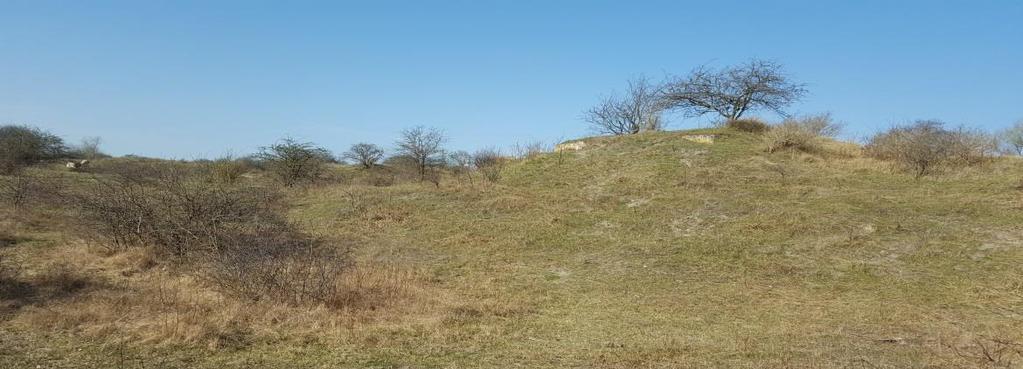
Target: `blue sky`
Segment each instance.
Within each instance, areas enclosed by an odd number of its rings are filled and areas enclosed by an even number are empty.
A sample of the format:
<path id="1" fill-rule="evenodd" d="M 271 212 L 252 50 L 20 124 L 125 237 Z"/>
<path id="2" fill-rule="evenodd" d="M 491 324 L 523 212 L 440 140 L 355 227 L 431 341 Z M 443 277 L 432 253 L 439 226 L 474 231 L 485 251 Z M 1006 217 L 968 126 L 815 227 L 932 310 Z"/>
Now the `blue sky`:
<path id="1" fill-rule="evenodd" d="M 86 136 L 102 136 L 106 150 L 114 154 L 191 158 L 248 153 L 285 135 L 314 142 L 338 152 L 361 140 L 390 147 L 401 128 L 417 125 L 437 126 L 448 134 L 450 148 L 465 149 L 572 138 L 590 134 L 580 112 L 633 77 L 684 73 L 699 65 L 724 66 L 757 57 L 781 62 L 795 79 L 808 85 L 810 95 L 791 110 L 799 114 L 829 111 L 847 125 L 847 137 L 858 138 L 885 127 L 923 117 L 997 130 L 1023 117 L 1023 1 L 476 1 L 119 1 L 0 1 L 0 122 L 34 125 L 57 133 L 72 143 Z M 706 121 L 673 119 L 674 130 L 699 126 Z"/>

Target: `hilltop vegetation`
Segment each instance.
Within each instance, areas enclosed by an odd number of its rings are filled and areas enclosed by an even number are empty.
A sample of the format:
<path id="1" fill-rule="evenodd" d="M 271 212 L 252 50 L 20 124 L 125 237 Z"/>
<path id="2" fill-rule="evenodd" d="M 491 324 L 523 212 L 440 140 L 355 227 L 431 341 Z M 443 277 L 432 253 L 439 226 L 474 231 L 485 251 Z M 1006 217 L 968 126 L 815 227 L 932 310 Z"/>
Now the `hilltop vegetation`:
<path id="1" fill-rule="evenodd" d="M 1016 157 L 984 155 L 964 163 L 944 160 L 921 177 L 894 161 L 865 156 L 862 147 L 813 134 L 802 144 L 773 147 L 774 136 L 732 128 L 588 138 L 582 150 L 539 153 L 507 159 L 488 151 L 476 156 L 482 165 L 433 167 L 438 179 L 425 181 L 420 161 L 348 166 L 328 163 L 315 179 L 283 188 L 271 168 L 238 162 L 186 163 L 121 158 L 99 159 L 88 171 L 70 172 L 40 165 L 26 169 L 20 177 L 3 177 L 6 188 L 29 188 L 17 207 L 7 204 L 0 224 L 2 296 L 0 315 L 0 367 L 380 367 L 576 367 L 580 368 L 691 367 L 862 367 L 907 368 L 1008 367 L 1022 363 L 1023 317 L 1023 163 Z M 177 243 L 150 239 L 118 247 L 95 231 L 62 193 L 102 196 L 89 186 L 125 180 L 125 169 L 145 162 L 147 167 L 188 171 L 180 188 L 151 183 L 138 188 L 140 194 L 178 194 L 190 199 L 238 199 L 232 209 L 264 211 L 256 223 L 228 210 L 202 243 L 171 231 L 152 231 L 202 248 L 178 254 L 158 247 Z M 265 281 L 294 270 L 315 271 L 334 299 L 286 298 L 310 278 L 285 279 L 299 285 L 273 284 L 284 289 L 241 294 L 221 273 L 228 241 L 261 234 L 245 225 L 272 224 L 280 238 L 243 239 L 246 245 L 301 245 L 342 258 L 335 269 L 283 252 L 287 266 L 240 269 Z M 276 196 L 266 207 L 244 205 L 257 188 Z M 190 214 L 175 200 L 159 218 L 180 226 L 175 214 Z M 205 176 L 223 171 L 237 175 Z"/>

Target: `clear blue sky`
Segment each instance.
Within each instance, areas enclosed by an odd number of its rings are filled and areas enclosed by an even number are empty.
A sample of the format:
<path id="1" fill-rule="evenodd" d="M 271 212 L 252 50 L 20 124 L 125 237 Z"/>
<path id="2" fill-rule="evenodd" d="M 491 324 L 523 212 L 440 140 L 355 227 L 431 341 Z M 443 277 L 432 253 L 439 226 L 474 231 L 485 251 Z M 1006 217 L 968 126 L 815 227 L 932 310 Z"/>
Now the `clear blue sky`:
<path id="1" fill-rule="evenodd" d="M 623 1 L 276 1 L 0 1 L 0 123 L 28 124 L 51 130 L 73 143 L 86 136 L 101 136 L 110 153 L 185 158 L 248 153 L 285 135 L 316 142 L 338 152 L 360 140 L 390 146 L 400 129 L 414 125 L 436 126 L 447 132 L 452 148 L 466 149 L 581 136 L 589 133 L 580 112 L 640 73 L 653 77 L 685 72 L 704 63 L 719 67 L 756 57 L 782 62 L 796 79 L 809 85 L 810 95 L 791 110 L 804 113 L 828 111 L 847 124 L 849 137 L 859 137 L 893 124 L 919 118 L 934 118 L 996 130 L 1023 117 L 1023 1 Z M 676 120 L 671 128 L 695 127 L 703 122 Z"/>

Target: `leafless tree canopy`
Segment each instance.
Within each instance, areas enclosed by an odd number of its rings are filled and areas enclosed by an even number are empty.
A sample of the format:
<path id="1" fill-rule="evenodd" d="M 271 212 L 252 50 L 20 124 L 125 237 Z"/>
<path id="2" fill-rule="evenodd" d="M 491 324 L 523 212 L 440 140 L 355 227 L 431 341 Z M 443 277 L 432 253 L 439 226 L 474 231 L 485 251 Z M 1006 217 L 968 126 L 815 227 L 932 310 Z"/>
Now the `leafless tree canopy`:
<path id="1" fill-rule="evenodd" d="M 359 143 L 354 145 L 343 155 L 345 159 L 349 159 L 354 161 L 366 168 L 371 168 L 384 157 L 384 152 L 382 149 L 375 145 L 367 143 Z"/>
<path id="2" fill-rule="evenodd" d="M 1002 133 L 1002 139 L 1007 149 L 1015 154 L 1023 156 L 1023 120 L 1020 120 L 1011 127 L 1003 132 Z"/>
<path id="3" fill-rule="evenodd" d="M 634 134 L 643 131 L 658 130 L 662 128 L 659 88 L 643 77 L 629 81 L 626 95 L 622 97 L 612 95 L 584 113 L 584 118 L 597 132 L 616 135 Z"/>
<path id="4" fill-rule="evenodd" d="M 430 167 L 436 163 L 443 161 L 442 155 L 443 151 L 442 146 L 445 140 L 445 138 L 441 132 L 435 129 L 418 126 L 403 131 L 400 138 L 396 144 L 399 154 L 410 158 L 414 160 L 421 180 L 425 180 Z"/>
<path id="5" fill-rule="evenodd" d="M 74 149 L 76 155 L 88 159 L 95 159 L 104 156 L 100 148 L 102 141 L 101 137 L 87 137 L 82 139 L 80 144 Z"/>
<path id="6" fill-rule="evenodd" d="M 946 129 L 943 122 L 932 120 L 920 120 L 909 125 L 894 127 L 884 132 L 879 133 L 872 137 L 865 148 L 868 155 L 878 159 L 891 160 L 901 165 L 918 177 L 929 174 L 941 166 L 958 166 L 975 164 L 992 155 L 998 145 L 992 136 L 983 132 L 964 128 Z"/>
<path id="7" fill-rule="evenodd" d="M 800 99 L 806 91 L 803 85 L 791 82 L 778 63 L 754 59 L 744 64 L 719 70 L 714 70 L 702 67 L 695 70 L 685 77 L 679 77 L 669 81 L 664 87 L 664 108 L 681 110 L 689 117 L 696 117 L 711 113 L 715 113 L 728 120 L 738 119 L 751 110 L 766 109 L 787 117 L 784 109 Z"/>

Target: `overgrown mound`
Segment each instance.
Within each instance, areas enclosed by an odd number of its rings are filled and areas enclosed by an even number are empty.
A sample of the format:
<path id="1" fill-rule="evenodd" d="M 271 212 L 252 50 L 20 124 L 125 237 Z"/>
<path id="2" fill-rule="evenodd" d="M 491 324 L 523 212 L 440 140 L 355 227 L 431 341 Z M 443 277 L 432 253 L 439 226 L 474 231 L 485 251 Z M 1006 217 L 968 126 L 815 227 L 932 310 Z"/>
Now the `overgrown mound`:
<path id="1" fill-rule="evenodd" d="M 840 368 L 861 365 L 866 357 L 874 367 L 996 367 L 1018 362 L 1023 321 L 1016 316 L 1022 284 L 1020 161 L 997 157 L 920 177 L 894 170 L 891 162 L 859 154 L 862 147 L 829 139 L 819 125 L 804 121 L 789 124 L 809 145 L 794 140 L 771 151 L 769 132 L 755 133 L 726 128 L 587 138 L 578 150 L 536 154 L 510 159 L 491 152 L 458 156 L 458 167 L 437 167 L 438 184 L 397 176 L 400 167 L 386 162 L 370 168 L 326 166 L 339 171 L 335 183 L 323 176 L 300 186 L 276 188 L 277 179 L 252 166 L 244 176 L 205 175 L 198 162 L 150 173 L 138 180 L 96 164 L 96 173 L 66 173 L 76 206 L 51 209 L 58 215 L 72 208 L 105 246 L 113 236 L 150 246 L 110 251 L 76 244 L 77 236 L 54 236 L 53 220 L 30 219 L 16 225 L 31 240 L 0 248 L 3 266 L 21 263 L 23 271 L 0 274 L 34 290 L 0 325 L 0 342 L 28 342 L 9 349 L 15 358 L 36 358 L 41 348 L 111 364 L 110 343 L 126 337 L 142 343 L 124 345 L 150 364 L 167 352 L 155 343 L 172 343 L 180 366 L 353 367 L 505 367 L 512 361 L 543 367 L 740 367 L 747 366 Z M 287 296 L 294 291 L 317 291 L 319 283 L 291 284 L 257 293 L 207 283 L 214 278 L 260 284 L 264 281 L 332 281 L 343 304 Z M 319 249 L 345 250 L 349 239 L 355 247 L 339 279 L 321 279 Z M 31 332 L 42 332 L 67 342 L 39 338 Z M 202 268 L 173 268 L 173 262 Z"/>

